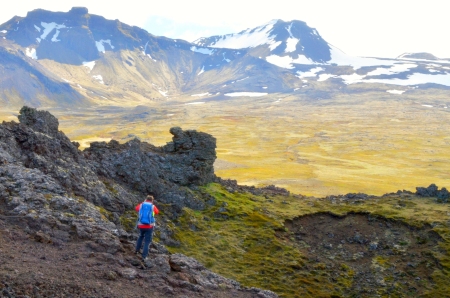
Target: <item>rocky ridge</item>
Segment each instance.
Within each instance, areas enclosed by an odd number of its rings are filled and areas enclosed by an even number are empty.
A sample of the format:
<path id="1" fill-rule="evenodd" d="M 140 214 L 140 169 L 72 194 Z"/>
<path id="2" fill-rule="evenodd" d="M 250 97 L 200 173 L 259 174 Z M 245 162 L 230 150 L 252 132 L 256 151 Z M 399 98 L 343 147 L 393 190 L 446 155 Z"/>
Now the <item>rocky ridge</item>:
<path id="1" fill-rule="evenodd" d="M 172 127 L 173 141 L 162 147 L 156 147 L 136 139 L 124 144 L 113 141 L 106 143 L 95 143 L 88 149 L 82 152 L 78 149 L 79 144 L 70 141 L 58 128 L 58 120 L 49 113 L 24 106 L 20 111 L 19 122 L 3 122 L 0 126 L 0 244 L 2 268 L 0 275 L 2 295 L 6 297 L 95 296 L 123 297 L 130 295 L 148 295 L 149 290 L 140 286 L 152 280 L 153 297 L 168 296 L 185 297 L 277 297 L 273 292 L 241 287 L 237 282 L 222 277 L 208 270 L 195 260 L 180 254 L 170 254 L 162 244 L 168 243 L 174 244 L 168 224 L 185 206 L 195 209 L 202 209 L 207 204 L 215 204 L 214 200 L 201 198 L 190 190 L 215 180 L 213 165 L 215 158 L 215 139 L 208 134 Z M 158 226 L 161 244 L 152 244 L 151 258 L 145 263 L 133 254 L 135 234 L 124 227 L 124 216 L 149 192 L 154 193 L 163 214 L 160 218 Z"/>

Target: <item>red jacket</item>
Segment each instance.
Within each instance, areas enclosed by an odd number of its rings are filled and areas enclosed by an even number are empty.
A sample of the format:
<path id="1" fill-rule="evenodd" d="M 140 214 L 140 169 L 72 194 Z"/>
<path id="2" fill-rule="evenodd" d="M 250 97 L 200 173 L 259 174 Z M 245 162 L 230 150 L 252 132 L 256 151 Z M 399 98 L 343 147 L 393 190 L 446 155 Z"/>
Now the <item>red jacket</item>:
<path id="1" fill-rule="evenodd" d="M 149 224 L 138 224 L 138 228 L 141 229 L 148 229 L 153 228 L 153 225 Z M 153 204 L 153 211 L 155 215 L 160 213 L 157 207 Z M 140 209 L 142 202 L 135 207 L 136 212 L 138 212 L 138 214 Z"/>

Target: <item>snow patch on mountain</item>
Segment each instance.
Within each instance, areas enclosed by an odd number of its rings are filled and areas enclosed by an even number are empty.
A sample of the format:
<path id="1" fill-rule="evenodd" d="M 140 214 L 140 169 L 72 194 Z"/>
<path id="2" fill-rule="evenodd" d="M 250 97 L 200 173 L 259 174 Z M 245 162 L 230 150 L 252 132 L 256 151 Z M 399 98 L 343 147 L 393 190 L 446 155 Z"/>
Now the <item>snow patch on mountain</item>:
<path id="1" fill-rule="evenodd" d="M 330 78 L 337 78 L 340 76 L 330 74 L 326 74 L 326 73 L 324 74 L 320 74 L 318 80 L 316 81 L 325 81 L 329 79 Z"/>
<path id="2" fill-rule="evenodd" d="M 248 29 L 236 34 L 232 34 L 221 36 L 221 38 L 211 43 L 208 47 L 219 48 L 237 49 L 248 48 L 253 48 L 265 44 L 272 45 L 277 43 L 274 39 L 275 36 L 270 36 L 270 32 L 277 21 L 278 20 L 272 20 L 272 21 L 262 26 L 252 29 Z"/>
<path id="3" fill-rule="evenodd" d="M 196 46 L 192 46 L 190 49 L 191 51 L 207 55 L 212 55 L 214 53 L 215 49 L 201 48 L 199 47 L 198 49 Z"/>
<path id="4" fill-rule="evenodd" d="M 293 38 L 288 38 L 286 42 L 286 47 L 285 52 L 288 53 L 296 51 L 296 47 L 299 42 L 299 39 Z"/>
<path id="5" fill-rule="evenodd" d="M 292 65 L 294 64 L 316 64 L 315 62 L 303 55 L 298 55 L 298 58 L 295 59 L 289 56 L 283 56 L 271 55 L 266 57 L 266 61 L 274 65 L 284 68 L 289 69 L 291 69 L 296 68 Z"/>
<path id="6" fill-rule="evenodd" d="M 325 69 L 321 67 L 315 67 L 306 72 L 303 72 L 297 71 L 297 77 L 299 78 L 312 77 L 316 77 L 318 72 L 322 71 Z M 308 81 L 306 80 L 301 80 L 305 83 Z"/>
<path id="7" fill-rule="evenodd" d="M 274 42 L 269 44 L 269 48 L 271 52 L 272 51 L 278 47 L 282 42 L 280 41 L 275 42 L 274 40 Z"/>
<path id="8" fill-rule="evenodd" d="M 300 40 L 294 37 L 292 34 L 291 30 L 293 23 L 291 23 L 288 28 L 286 28 L 290 36 L 286 41 L 286 47 L 285 52 L 287 53 L 294 52 L 296 51 L 296 47 Z"/>
<path id="9" fill-rule="evenodd" d="M 342 79 L 344 83 L 348 85 L 358 83 L 376 83 L 396 85 L 403 86 L 408 86 L 421 84 L 430 83 L 438 84 L 450 87 L 450 73 L 442 74 L 434 74 L 413 73 L 408 75 L 406 79 L 398 78 L 386 78 L 378 79 L 374 78 L 368 79 L 369 74 L 365 75 L 360 75 L 356 73 L 349 75 L 344 75 L 320 74 L 318 80 L 319 81 L 324 81 L 330 78 L 338 78 Z"/>
<path id="10" fill-rule="evenodd" d="M 99 83 L 104 84 L 103 77 L 100 75 L 94 75 L 93 78 L 99 82 Z"/>
<path id="11" fill-rule="evenodd" d="M 401 79 L 397 78 L 389 79 L 372 79 L 364 80 L 364 82 L 374 83 L 378 83 L 391 84 L 405 86 L 421 84 L 427 83 L 431 83 L 443 85 L 450 87 L 450 73 L 437 75 L 417 73 L 413 73 L 406 78 L 408 79 Z"/>
<path id="12" fill-rule="evenodd" d="M 157 62 L 157 60 L 155 60 L 148 52 L 146 55 L 146 52 L 149 41 L 148 40 L 144 47 L 144 51 L 143 49 L 142 53 L 144 56 L 148 56 L 149 58 L 155 62 Z"/>
<path id="13" fill-rule="evenodd" d="M 361 57 L 356 57 L 350 56 L 346 54 L 337 48 L 330 45 L 330 50 L 331 58 L 327 64 L 336 64 L 342 66 L 346 65 L 351 66 L 356 70 L 362 67 L 371 66 L 388 66 L 393 65 L 397 62 L 394 60 L 389 60 L 373 58 Z"/>
<path id="14" fill-rule="evenodd" d="M 90 69 L 91 72 L 94 67 L 96 62 L 97 61 L 90 61 L 88 62 L 82 62 L 82 65 Z"/>
<path id="15" fill-rule="evenodd" d="M 205 69 L 204 71 L 204 66 L 202 66 L 202 68 L 198 74 L 196 75 L 199 75 L 203 73 L 204 73 Z"/>
<path id="16" fill-rule="evenodd" d="M 58 29 L 52 38 L 51 41 L 53 42 L 57 42 L 62 41 L 57 39 L 57 38 L 59 35 L 60 31 Z"/>
<path id="17" fill-rule="evenodd" d="M 40 37 L 41 40 L 45 40 L 48 35 L 54 30 L 56 30 L 56 31 L 51 40 L 52 42 L 56 42 L 59 41 L 57 38 L 60 32 L 59 29 L 68 28 L 63 24 L 58 24 L 54 22 L 49 23 L 43 22 L 41 22 L 41 25 L 44 29 L 42 34 Z M 36 29 L 36 27 L 38 26 L 34 25 Z M 39 32 L 41 31 L 39 30 L 38 30 Z"/>
<path id="18" fill-rule="evenodd" d="M 155 62 L 157 62 L 157 60 L 156 60 L 149 54 L 147 54 L 148 57 Z"/>
<path id="19" fill-rule="evenodd" d="M 228 64 L 231 60 L 226 58 L 225 55 L 227 53 L 223 53 L 223 60 L 221 61 L 226 61 Z"/>
<path id="20" fill-rule="evenodd" d="M 200 97 L 212 95 L 208 92 L 205 93 L 197 94 L 190 95 L 193 97 Z"/>
<path id="21" fill-rule="evenodd" d="M 6 34 L 7 32 L 7 30 L 1 30 L 0 33 Z"/>
<path id="22" fill-rule="evenodd" d="M 169 92 L 167 91 L 158 90 L 158 92 L 164 96 L 164 97 L 168 97 L 167 93 Z"/>
<path id="23" fill-rule="evenodd" d="M 250 78 L 248 75 L 247 77 L 240 79 L 236 80 L 236 82 L 243 81 Z"/>
<path id="24" fill-rule="evenodd" d="M 33 60 L 37 60 L 38 58 L 36 53 L 36 49 L 32 48 L 26 48 L 26 56 L 27 56 L 33 59 Z"/>
<path id="25" fill-rule="evenodd" d="M 397 90 L 393 89 L 395 90 L 387 90 L 386 92 L 393 94 L 402 94 L 406 91 L 404 90 Z"/>
<path id="26" fill-rule="evenodd" d="M 268 95 L 268 93 L 256 92 L 233 92 L 231 93 L 226 93 L 223 95 L 230 97 L 245 97 L 243 96 L 250 97 L 260 97 Z"/>
<path id="27" fill-rule="evenodd" d="M 39 32 L 41 32 L 41 28 L 36 25 L 34 25 L 34 28 Z"/>
<path id="28" fill-rule="evenodd" d="M 348 84 L 353 84 L 362 82 L 365 75 L 359 75 L 356 73 L 349 75 L 341 75 L 340 77 L 343 81 L 345 84 L 350 85 Z"/>
<path id="29" fill-rule="evenodd" d="M 392 66 L 388 68 L 378 68 L 366 74 L 368 75 L 366 76 L 388 75 L 396 74 L 408 71 L 413 68 L 415 68 L 419 65 L 415 64 L 402 63 L 398 64 L 395 64 Z"/>
<path id="30" fill-rule="evenodd" d="M 185 103 L 185 105 L 194 105 L 203 104 L 206 102 L 193 102 L 189 103 Z"/>
<path id="31" fill-rule="evenodd" d="M 111 43 L 111 40 L 107 39 L 109 40 L 105 40 L 101 39 L 103 40 L 95 41 L 95 43 L 97 48 L 99 52 L 105 53 L 105 49 L 104 44 L 110 44 L 108 45 L 112 48 L 110 49 L 114 49 L 114 47 Z"/>

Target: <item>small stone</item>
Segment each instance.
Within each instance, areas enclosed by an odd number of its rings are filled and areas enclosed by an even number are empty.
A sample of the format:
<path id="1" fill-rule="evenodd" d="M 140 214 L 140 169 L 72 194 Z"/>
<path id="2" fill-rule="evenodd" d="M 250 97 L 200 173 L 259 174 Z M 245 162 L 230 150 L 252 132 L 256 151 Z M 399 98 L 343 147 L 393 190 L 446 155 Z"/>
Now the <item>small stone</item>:
<path id="1" fill-rule="evenodd" d="M 131 268 L 127 268 L 120 270 L 119 273 L 121 276 L 130 280 L 134 280 L 137 275 L 137 271 L 135 269 Z"/>
<path id="2" fill-rule="evenodd" d="M 106 279 L 111 280 L 116 280 L 117 278 L 117 273 L 113 271 L 107 271 L 105 274 Z"/>
<path id="3" fill-rule="evenodd" d="M 331 244 L 325 244 L 322 246 L 326 249 L 332 249 L 333 247 L 333 245 Z"/>

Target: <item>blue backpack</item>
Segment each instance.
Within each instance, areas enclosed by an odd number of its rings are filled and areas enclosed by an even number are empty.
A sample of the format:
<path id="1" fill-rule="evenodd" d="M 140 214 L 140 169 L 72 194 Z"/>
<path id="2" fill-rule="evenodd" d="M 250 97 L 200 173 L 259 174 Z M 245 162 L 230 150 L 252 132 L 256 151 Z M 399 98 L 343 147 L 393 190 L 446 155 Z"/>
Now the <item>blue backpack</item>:
<path id="1" fill-rule="evenodd" d="M 141 205 L 139 212 L 139 223 L 142 224 L 148 225 L 149 224 L 154 224 L 155 220 L 154 221 L 153 210 L 153 204 L 152 204 L 148 202 L 143 202 Z"/>

